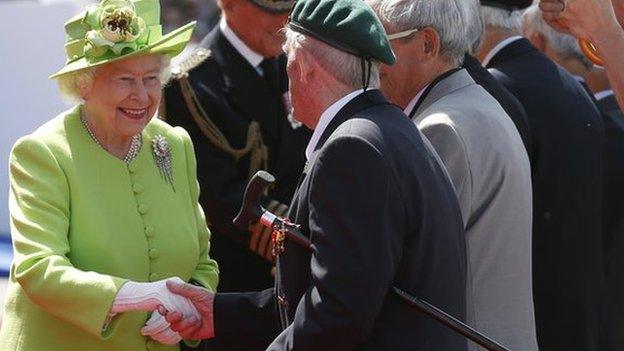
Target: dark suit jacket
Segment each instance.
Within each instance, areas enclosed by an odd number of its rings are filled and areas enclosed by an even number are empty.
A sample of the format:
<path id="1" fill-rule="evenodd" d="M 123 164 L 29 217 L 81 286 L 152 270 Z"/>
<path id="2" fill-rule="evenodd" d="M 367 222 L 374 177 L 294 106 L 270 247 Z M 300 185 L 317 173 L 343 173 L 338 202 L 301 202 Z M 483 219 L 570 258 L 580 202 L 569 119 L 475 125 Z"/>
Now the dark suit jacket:
<path id="1" fill-rule="evenodd" d="M 211 50 L 211 56 L 188 73 L 188 79 L 198 99 L 209 118 L 225 136 L 233 148 L 241 149 L 246 145 L 249 124 L 252 120 L 259 122 L 264 143 L 268 149 L 268 171 L 277 176 L 276 185 L 269 193 L 270 198 L 286 204 L 290 202 L 305 161 L 304 151 L 311 132 L 303 126 L 294 130 L 286 116 L 286 107 L 283 102 L 283 95 L 287 90 L 287 80 L 284 57 L 280 57 L 280 87 L 277 92 L 232 46 L 217 26 L 201 43 L 199 47 Z M 218 261 L 220 270 L 219 291 L 246 291 L 267 288 L 274 284 L 270 271 L 273 264 L 250 250 L 250 233 L 236 228 L 232 225 L 232 220 L 238 211 L 249 176 L 249 155 L 237 160 L 214 145 L 200 129 L 192 117 L 181 91 L 180 80 L 173 80 L 164 92 L 166 120 L 171 124 L 182 126 L 188 131 L 194 143 L 198 164 L 198 178 L 201 188 L 200 202 L 205 210 L 213 234 L 211 240 L 211 257 Z"/>
<path id="2" fill-rule="evenodd" d="M 476 58 L 466 53 L 464 59 L 463 66 L 468 72 L 477 84 L 481 85 L 485 90 L 497 100 L 511 119 L 516 127 L 527 150 L 530 150 L 530 137 L 529 126 L 527 116 L 523 106 L 514 95 L 509 92 L 488 70 L 484 68 Z"/>
<path id="3" fill-rule="evenodd" d="M 603 218 L 604 245 L 606 256 L 606 271 L 611 299 L 613 304 L 612 313 L 614 321 L 614 332 L 617 345 L 624 345 L 624 200 L 624 116 L 613 94 L 596 101 L 603 114 L 606 138 L 605 143 L 605 172 Z"/>
<path id="4" fill-rule="evenodd" d="M 399 108 L 388 103 L 377 89 L 360 95 L 340 110 L 323 134 L 315 151 L 308 162 L 303 179 L 290 209 L 290 216 L 313 242 L 312 253 L 289 241 L 278 262 L 279 279 L 276 287 L 282 331 L 268 346 L 267 350 L 399 350 L 466 350 L 466 341 L 440 324 L 408 306 L 390 291 L 391 285 L 397 285 L 463 319 L 465 307 L 465 242 L 458 205 L 451 184 L 440 163 L 415 127 Z M 271 325 L 266 316 L 270 311 L 272 290 L 259 294 L 217 294 L 215 301 L 215 333 L 223 341 L 223 335 L 232 335 L 231 350 L 263 350 L 277 333 L 267 328 L 260 330 L 263 325 Z"/>
<path id="5" fill-rule="evenodd" d="M 509 44 L 493 57 L 487 67 L 494 76 L 519 99 L 527 113 L 531 137 L 530 157 L 532 168 L 534 202 L 533 263 L 534 296 L 538 342 L 541 350 L 614 350 L 605 278 L 601 234 L 601 221 L 604 127 L 600 114 L 579 83 L 568 73 L 541 54 L 525 38 Z"/>

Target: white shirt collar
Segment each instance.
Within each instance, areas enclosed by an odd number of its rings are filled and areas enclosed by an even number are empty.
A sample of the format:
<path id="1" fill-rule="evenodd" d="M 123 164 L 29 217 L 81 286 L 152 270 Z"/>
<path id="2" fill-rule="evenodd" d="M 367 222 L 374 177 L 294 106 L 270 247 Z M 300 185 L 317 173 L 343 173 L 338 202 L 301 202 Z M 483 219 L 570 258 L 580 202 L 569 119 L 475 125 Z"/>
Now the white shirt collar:
<path id="1" fill-rule="evenodd" d="M 427 89 L 428 85 L 427 85 L 422 89 L 421 89 L 415 97 L 409 102 L 407 106 L 404 110 L 404 113 L 409 116 L 409 115 L 415 107 L 420 98 L 426 89 Z"/>
<path id="2" fill-rule="evenodd" d="M 305 151 L 306 157 L 309 160 L 325 130 L 336 115 L 344 106 L 365 91 L 362 89 L 358 89 L 358 90 L 351 92 L 335 102 L 322 113 L 320 118 L 315 128 L 312 136 L 307 146 Z"/>
<path id="3" fill-rule="evenodd" d="M 598 92 L 594 95 L 596 100 L 601 100 L 612 95 L 614 95 L 614 91 L 610 89 L 606 90 L 605 90 Z"/>
<path id="4" fill-rule="evenodd" d="M 573 78 L 578 81 L 578 82 L 582 84 L 586 82 L 584 78 L 584 77 L 577 75 L 573 75 Z"/>
<path id="5" fill-rule="evenodd" d="M 245 60 L 248 61 L 251 66 L 258 71 L 258 73 L 262 75 L 263 72 L 259 66 L 264 59 L 264 57 L 247 46 L 234 32 L 228 25 L 225 19 L 222 17 L 219 24 L 220 29 L 223 34 L 230 43 Z"/>
<path id="6" fill-rule="evenodd" d="M 483 66 L 486 67 L 494 56 L 497 54 L 504 48 L 511 43 L 523 38 L 522 36 L 516 35 L 505 39 L 492 48 L 488 54 L 485 57 L 482 63 Z"/>

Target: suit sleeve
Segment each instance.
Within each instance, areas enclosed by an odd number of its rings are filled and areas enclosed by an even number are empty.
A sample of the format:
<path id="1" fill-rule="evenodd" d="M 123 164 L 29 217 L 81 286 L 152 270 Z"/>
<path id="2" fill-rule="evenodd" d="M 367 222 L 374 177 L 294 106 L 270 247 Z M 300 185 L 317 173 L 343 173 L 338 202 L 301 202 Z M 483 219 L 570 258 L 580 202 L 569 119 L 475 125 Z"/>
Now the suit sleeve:
<path id="1" fill-rule="evenodd" d="M 472 179 L 469 159 L 465 144 L 461 136 L 450 122 L 440 120 L 436 118 L 429 119 L 425 118 L 418 126 L 442 161 L 448 173 L 459 201 L 464 225 L 466 225 L 472 212 Z"/>
<path id="2" fill-rule="evenodd" d="M 109 310 L 118 290 L 127 281 L 121 278 L 94 272 L 85 272 L 74 267 L 67 256 L 70 250 L 68 235 L 70 224 L 70 214 L 69 185 L 63 171 L 57 162 L 53 153 L 42 143 L 30 136 L 19 140 L 13 148 L 10 158 L 10 179 L 11 191 L 9 197 L 12 237 L 14 249 L 13 276 L 30 300 L 40 308 L 60 319 L 70 323 L 98 338 L 106 338 L 113 333 L 116 319 L 103 331 Z"/>
<path id="3" fill-rule="evenodd" d="M 189 188 L 191 191 L 191 200 L 195 209 L 196 224 L 198 231 L 198 241 L 200 245 L 200 253 L 199 262 L 191 279 L 200 284 L 212 292 L 216 291 L 219 278 L 219 271 L 217 262 L 209 257 L 210 247 L 210 232 L 207 226 L 203 210 L 199 203 L 199 195 L 200 191 L 198 182 L 196 177 L 197 169 L 194 149 L 191 141 L 186 131 L 181 128 L 176 129 L 181 133 L 183 142 L 185 147 L 186 163 L 188 168 Z"/>
<path id="4" fill-rule="evenodd" d="M 269 246 L 270 232 L 265 230 L 261 225 L 253 226 L 251 232 L 238 229 L 232 224 L 232 220 L 239 210 L 248 180 L 248 174 L 240 171 L 238 162 L 243 162 L 227 154 L 212 143 L 204 134 L 191 115 L 181 92 L 181 82 L 174 81 L 165 89 L 166 120 L 173 125 L 180 126 L 187 130 L 195 145 L 198 172 L 197 176 L 202 190 L 199 200 L 207 214 L 209 224 L 218 234 L 223 235 L 245 246 L 250 250 L 268 259 L 272 259 Z M 193 83 L 201 88 L 196 91 L 207 114 L 214 118 L 232 113 L 222 102 L 223 98 L 212 92 L 205 84 Z M 265 207 L 272 207 L 277 211 L 286 212 L 286 206 L 274 200 L 266 199 Z"/>
<path id="5" fill-rule="evenodd" d="M 393 219 L 397 214 L 392 212 L 392 203 L 398 200 L 395 180 L 391 180 L 389 169 L 380 152 L 365 140 L 355 137 L 343 137 L 334 140 L 324 146 L 310 173 L 309 216 L 309 226 L 313 249 L 311 260 L 311 278 L 306 292 L 298 303 L 292 324 L 277 337 L 268 349 L 272 351 L 295 350 L 302 351 L 313 350 L 336 351 L 353 350 L 370 336 L 376 318 L 388 293 L 398 263 L 394 260 L 398 255 L 391 243 L 397 243 L 399 236 L 393 230 Z"/>
<path id="6" fill-rule="evenodd" d="M 279 325 L 277 318 L 274 288 L 258 292 L 242 293 L 216 293 L 214 303 L 214 324 L 215 338 L 212 345 L 219 351 L 237 351 L 264 350 L 278 333 Z"/>

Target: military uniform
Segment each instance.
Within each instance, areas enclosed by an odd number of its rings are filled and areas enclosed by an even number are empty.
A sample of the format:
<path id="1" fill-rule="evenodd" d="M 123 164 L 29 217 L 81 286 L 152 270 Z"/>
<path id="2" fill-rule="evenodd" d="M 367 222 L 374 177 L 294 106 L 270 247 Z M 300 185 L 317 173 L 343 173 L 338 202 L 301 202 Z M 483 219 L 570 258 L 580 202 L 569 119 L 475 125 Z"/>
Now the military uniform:
<path id="1" fill-rule="evenodd" d="M 212 233 L 211 256 L 220 263 L 220 291 L 241 291 L 265 288 L 272 285 L 270 245 L 270 231 L 257 226 L 250 231 L 242 231 L 235 228 L 231 222 L 241 204 L 244 190 L 250 176 L 261 168 L 277 176 L 276 186 L 267 193 L 265 206 L 278 214 L 285 214 L 290 201 L 305 161 L 304 150 L 311 132 L 290 116 L 284 56 L 262 62 L 260 71 L 246 60 L 225 36 L 221 28 L 216 27 L 189 57 L 173 70 L 173 80 L 164 92 L 164 105 L 160 111 L 168 123 L 184 127 L 189 132 L 196 150 L 198 165 L 198 177 L 201 187 L 200 202 L 205 210 Z"/>

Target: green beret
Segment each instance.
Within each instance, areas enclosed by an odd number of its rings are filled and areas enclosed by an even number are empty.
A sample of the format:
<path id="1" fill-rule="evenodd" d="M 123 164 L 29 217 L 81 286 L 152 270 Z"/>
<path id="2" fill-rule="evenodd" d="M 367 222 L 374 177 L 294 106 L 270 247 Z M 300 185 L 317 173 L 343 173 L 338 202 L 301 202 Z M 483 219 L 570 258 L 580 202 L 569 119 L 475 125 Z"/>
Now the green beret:
<path id="1" fill-rule="evenodd" d="M 377 60 L 388 65 L 394 64 L 396 59 L 383 26 L 372 9 L 361 0 L 298 0 L 292 10 L 288 27 L 293 30 L 312 37 L 338 49 L 363 58 Z"/>

